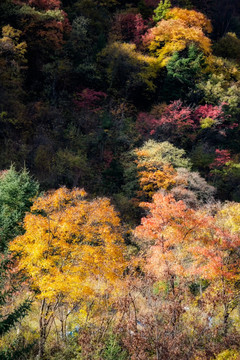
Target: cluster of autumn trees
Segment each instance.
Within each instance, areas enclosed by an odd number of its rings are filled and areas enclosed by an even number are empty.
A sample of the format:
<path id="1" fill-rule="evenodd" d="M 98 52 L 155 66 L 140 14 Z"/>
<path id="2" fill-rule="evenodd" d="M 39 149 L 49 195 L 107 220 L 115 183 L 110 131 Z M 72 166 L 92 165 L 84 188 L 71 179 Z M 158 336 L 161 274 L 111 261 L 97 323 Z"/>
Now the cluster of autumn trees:
<path id="1" fill-rule="evenodd" d="M 13 162 L 19 170 L 25 165 L 37 178 L 45 190 L 62 185 L 84 187 L 88 192 L 100 195 L 124 194 L 123 188 L 128 185 L 124 174 L 126 153 L 140 146 L 145 140 L 168 141 L 188 152 L 195 170 L 200 172 L 218 191 L 218 195 L 223 200 L 239 200 L 239 189 L 236 185 L 239 180 L 239 151 L 238 140 L 240 95 L 238 62 L 240 57 L 239 24 L 239 6 L 237 1 L 206 2 L 185 0 L 173 1 L 136 1 L 129 4 L 124 2 L 87 0 L 58 1 L 2 0 L 0 7 L 0 65 L 1 138 L 0 167 L 6 170 Z M 228 165 L 217 167 L 213 177 L 213 166 L 217 151 L 227 151 L 229 155 Z"/>
<path id="2" fill-rule="evenodd" d="M 0 359 L 62 359 L 137 360 L 162 359 L 236 359 L 240 356 L 239 341 L 240 280 L 239 276 L 240 248 L 239 206 L 240 196 L 240 9 L 238 0 L 160 0 L 119 1 L 113 0 L 2 0 L 0 4 L 0 329 Z"/>
<path id="3" fill-rule="evenodd" d="M 137 197 L 149 200 L 139 204 L 145 211 L 142 215 L 141 223 L 134 228 L 122 221 L 108 198 L 90 198 L 83 189 L 76 188 L 69 190 L 64 187 L 39 195 L 37 182 L 33 180 L 25 170 L 18 172 L 13 168 L 2 173 L 0 179 L 1 207 L 1 233 L 2 245 L 0 273 L 1 277 L 1 311 L 0 316 L 1 358 L 6 359 L 77 359 L 177 359 L 236 359 L 239 355 L 239 281 L 240 249 L 239 203 L 233 202 L 222 203 L 213 201 L 214 189 L 197 173 L 184 168 L 173 169 L 176 164 L 189 166 L 188 159 L 184 158 L 184 152 L 167 142 L 158 144 L 158 150 L 152 140 L 145 148 L 136 150 L 135 155 L 138 159 L 141 190 Z M 176 200 L 180 193 L 186 194 L 184 200 Z M 152 163 L 145 160 L 151 152 Z M 171 169 L 172 182 L 166 177 Z M 147 164 L 151 170 L 145 171 Z M 9 343 L 9 331 L 12 337 Z"/>

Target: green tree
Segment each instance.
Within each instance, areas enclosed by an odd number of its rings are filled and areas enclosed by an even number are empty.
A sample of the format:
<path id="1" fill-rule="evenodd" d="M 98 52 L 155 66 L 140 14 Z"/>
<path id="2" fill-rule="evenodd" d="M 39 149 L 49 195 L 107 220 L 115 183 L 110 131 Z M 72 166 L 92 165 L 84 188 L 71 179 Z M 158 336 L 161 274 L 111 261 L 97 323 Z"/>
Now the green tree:
<path id="1" fill-rule="evenodd" d="M 26 169 L 19 172 L 18 173 L 13 166 L 9 170 L 3 171 L 0 175 L 0 251 L 2 252 L 6 250 L 8 246 L 8 242 L 18 235 L 22 233 L 21 223 L 26 213 L 30 208 L 32 204 L 32 200 L 37 194 L 39 190 L 39 184 L 34 180 L 31 177 Z"/>
<path id="2" fill-rule="evenodd" d="M 6 336 L 9 331 L 16 326 L 16 324 L 20 322 L 22 318 L 26 316 L 30 309 L 32 301 L 30 299 L 26 299 L 21 303 L 13 309 L 9 309 L 9 304 L 13 296 L 16 295 L 17 290 L 19 290 L 19 284 L 22 280 L 21 274 L 15 274 L 11 269 L 13 265 L 13 260 L 8 256 L 4 256 L 0 262 L 0 339 L 5 336 Z M 26 346 L 22 345 L 18 339 L 15 339 L 10 346 L 6 346 L 0 347 L 0 360 L 12 360 L 21 359 L 24 354 L 28 352 L 32 345 Z"/>
<path id="3" fill-rule="evenodd" d="M 8 170 L 0 172 L 0 249 L 1 253 L 0 266 L 0 338 L 5 335 L 30 311 L 31 302 L 28 298 L 14 308 L 9 307 L 13 296 L 18 292 L 24 279 L 21 273 L 17 272 L 14 265 L 14 259 L 7 253 L 9 241 L 22 232 L 21 222 L 32 204 L 32 199 L 37 195 L 39 188 L 38 183 L 32 179 L 26 169 L 24 169 L 18 173 L 13 166 Z M 20 359 L 23 354 L 29 350 L 29 347 L 25 347 L 16 341 L 9 346 L 0 349 L 0 358 L 3 360 L 9 360 Z"/>
<path id="4" fill-rule="evenodd" d="M 171 3 L 170 0 L 161 0 L 157 7 L 154 11 L 153 21 L 158 22 L 161 20 L 166 18 L 166 15 L 171 7 Z"/>
<path id="5" fill-rule="evenodd" d="M 214 48 L 216 55 L 221 57 L 235 60 L 239 61 L 240 57 L 240 40 L 235 33 L 228 32 L 225 36 L 220 39 L 215 45 Z"/>
<path id="6" fill-rule="evenodd" d="M 182 52 L 175 52 L 169 61 L 166 66 L 167 70 L 167 76 L 165 81 L 164 94 L 165 98 L 169 97 L 169 99 L 184 98 L 189 92 L 189 91 L 195 87 L 196 80 L 201 77 L 202 71 L 204 69 L 205 61 L 204 56 L 202 52 L 198 50 L 196 46 L 192 44 L 188 49 Z"/>
<path id="7" fill-rule="evenodd" d="M 227 103 L 229 107 L 230 114 L 234 116 L 239 114 L 240 100 L 240 91 L 239 82 L 229 81 L 225 78 L 225 74 L 216 74 L 212 73 L 209 77 L 207 81 L 203 81 L 197 84 L 197 88 L 202 91 L 204 100 L 209 104 L 218 105 L 222 103 Z"/>
<path id="8" fill-rule="evenodd" d="M 190 170 L 191 164 L 186 155 L 185 151 L 176 147 L 167 141 L 163 142 L 157 142 L 153 140 L 149 140 L 145 142 L 141 148 L 134 150 L 134 151 L 138 158 L 138 163 L 141 165 L 147 163 L 150 165 L 156 165 L 164 163 L 170 163 L 174 168 L 178 168 L 182 167 Z"/>

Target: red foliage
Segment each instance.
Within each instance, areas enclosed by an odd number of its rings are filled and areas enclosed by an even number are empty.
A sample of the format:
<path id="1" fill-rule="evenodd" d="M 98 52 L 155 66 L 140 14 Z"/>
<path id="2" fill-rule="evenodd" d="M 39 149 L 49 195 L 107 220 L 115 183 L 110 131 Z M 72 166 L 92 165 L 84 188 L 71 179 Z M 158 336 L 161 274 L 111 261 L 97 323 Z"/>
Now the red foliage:
<path id="1" fill-rule="evenodd" d="M 159 127 L 164 130 L 179 134 L 179 133 L 183 134 L 190 131 L 193 134 L 200 128 L 202 119 L 210 118 L 214 120 L 214 124 L 211 128 L 218 131 L 223 135 L 226 136 L 225 130 L 233 129 L 239 125 L 231 122 L 231 116 L 225 114 L 223 108 L 224 104 L 217 106 L 207 104 L 196 107 L 195 109 L 184 105 L 181 100 L 176 100 L 166 107 L 163 113 L 159 116 L 160 117 L 145 113 L 139 113 L 136 123 L 136 127 L 142 136 L 148 137 L 156 132 Z"/>
<path id="2" fill-rule="evenodd" d="M 99 91 L 96 91 L 92 89 L 87 88 L 76 94 L 77 98 L 74 102 L 78 109 L 85 109 L 89 110 L 93 112 L 97 112 L 102 109 L 99 105 L 99 103 L 103 101 L 104 98 L 106 98 L 107 94 L 103 92 Z"/>
<path id="3" fill-rule="evenodd" d="M 215 153 L 216 155 L 214 162 L 209 166 L 212 168 L 220 168 L 222 167 L 231 160 L 230 152 L 227 150 L 222 150 L 216 149 Z"/>
<path id="4" fill-rule="evenodd" d="M 192 116 L 192 109 L 187 106 L 183 106 L 182 100 L 178 100 L 173 102 L 165 108 L 164 112 L 160 118 L 155 118 L 153 115 L 145 113 L 140 113 L 137 119 L 136 124 L 137 129 L 140 133 L 146 137 L 149 135 L 153 135 L 159 127 L 163 127 L 167 130 L 177 131 L 179 133 L 183 133 L 187 130 L 192 130 L 190 131 L 196 130 L 197 126 Z"/>
<path id="5" fill-rule="evenodd" d="M 176 100 L 171 103 L 165 110 L 160 120 L 159 124 L 162 125 L 172 125 L 179 131 L 184 131 L 187 129 L 194 130 L 196 129 L 196 125 L 192 117 L 192 109 L 188 106 L 183 106 L 183 104 L 180 100 Z"/>
<path id="6" fill-rule="evenodd" d="M 145 0 L 145 4 L 149 7 L 156 8 L 158 6 L 159 0 Z"/>
<path id="7" fill-rule="evenodd" d="M 112 28 L 112 32 L 119 38 L 119 40 L 125 41 L 132 42 L 138 45 L 139 44 L 141 43 L 142 37 L 145 32 L 147 28 L 146 24 L 141 15 L 142 14 L 126 13 L 121 13 L 116 16 L 114 24 Z"/>
<path id="8" fill-rule="evenodd" d="M 103 153 L 103 158 L 105 166 L 105 168 L 109 168 L 110 165 L 113 159 L 113 152 L 111 150 L 105 149 Z"/>
<path id="9" fill-rule="evenodd" d="M 147 28 L 146 24 L 145 23 L 140 14 L 137 14 L 135 18 L 135 26 L 134 37 L 134 41 L 137 45 L 141 42 L 143 34 L 144 34 Z"/>
<path id="10" fill-rule="evenodd" d="M 71 27 L 66 13 L 62 11 L 63 17 L 64 15 L 64 19 L 63 21 L 59 21 L 55 20 L 49 21 L 41 25 L 40 29 L 37 29 L 36 33 L 41 40 L 41 44 L 45 43 L 51 47 L 57 49 L 61 48 L 61 47 L 64 43 L 63 35 L 71 30 Z M 37 24 L 33 23 L 33 26 Z M 29 28 L 30 29 L 31 27 L 31 23 Z"/>
<path id="11" fill-rule="evenodd" d="M 28 20 L 24 19 L 24 26 L 23 33 L 27 40 L 28 46 L 36 48 L 40 50 L 43 46 L 43 48 L 59 49 L 64 43 L 64 38 L 63 40 L 64 33 L 69 33 L 71 30 L 71 26 L 69 22 L 67 14 L 61 10 L 62 19 L 45 18 L 40 16 L 32 15 L 28 15 Z M 50 10 L 60 10 L 61 2 L 60 0 L 13 0 L 14 3 L 21 6 L 26 5 L 30 6 L 37 9 L 37 10 L 41 10 L 42 14 L 43 14 Z"/>
<path id="12" fill-rule="evenodd" d="M 216 121 L 215 122 L 214 128 L 217 129 L 222 130 L 221 133 L 222 135 L 226 136 L 225 131 L 225 130 L 229 129 L 233 129 L 239 126 L 238 125 L 237 123 L 232 123 L 231 120 L 231 116 L 224 113 L 224 109 L 223 108 L 224 106 L 228 106 L 228 104 L 224 103 L 223 102 L 220 106 L 216 106 L 205 104 L 207 105 L 200 106 L 196 108 L 193 114 L 194 120 L 195 118 L 196 123 L 200 124 L 201 119 L 210 118 Z"/>
<path id="13" fill-rule="evenodd" d="M 145 137 L 148 137 L 149 134 L 152 135 L 156 132 L 156 130 L 159 125 L 159 119 L 156 119 L 153 115 L 146 113 L 139 113 L 139 114 L 136 121 L 136 127 L 140 134 Z"/>
<path id="14" fill-rule="evenodd" d="M 219 120 L 224 120 L 224 115 L 223 111 L 222 106 L 216 106 L 205 104 L 207 105 L 200 106 L 196 108 L 193 114 L 194 117 L 199 123 L 201 119 L 210 118 L 214 120 L 218 119 Z"/>

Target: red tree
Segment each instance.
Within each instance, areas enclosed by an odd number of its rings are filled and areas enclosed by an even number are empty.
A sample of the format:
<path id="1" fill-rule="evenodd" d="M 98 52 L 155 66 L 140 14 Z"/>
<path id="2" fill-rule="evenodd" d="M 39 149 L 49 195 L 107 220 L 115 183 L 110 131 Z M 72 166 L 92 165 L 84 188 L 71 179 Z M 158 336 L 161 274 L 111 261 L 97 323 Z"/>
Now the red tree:
<path id="1" fill-rule="evenodd" d="M 137 14 L 128 12 L 126 13 L 121 13 L 116 15 L 112 29 L 112 33 L 116 38 L 118 40 L 124 41 L 131 42 L 135 43 L 137 45 L 141 43 L 142 37 L 145 32 L 147 28 L 146 24 L 141 15 L 142 14 Z"/>
<path id="2" fill-rule="evenodd" d="M 227 150 L 223 150 L 217 149 L 216 148 L 215 153 L 216 154 L 214 162 L 211 164 L 210 165 L 211 168 L 221 168 L 227 163 L 232 160 L 231 159 L 230 152 Z"/>
<path id="3" fill-rule="evenodd" d="M 85 109 L 93 112 L 97 112 L 102 109 L 101 108 L 100 103 L 107 97 L 106 93 L 100 91 L 96 91 L 92 89 L 87 88 L 78 93 L 76 93 L 76 98 L 74 101 L 75 105 L 80 109 Z"/>

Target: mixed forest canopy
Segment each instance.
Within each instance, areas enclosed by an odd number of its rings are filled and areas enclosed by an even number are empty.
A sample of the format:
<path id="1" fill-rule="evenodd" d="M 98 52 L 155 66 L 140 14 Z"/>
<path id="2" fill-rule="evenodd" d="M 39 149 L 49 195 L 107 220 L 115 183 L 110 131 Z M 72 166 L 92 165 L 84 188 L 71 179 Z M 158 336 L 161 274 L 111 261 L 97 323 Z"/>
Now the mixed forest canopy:
<path id="1" fill-rule="evenodd" d="M 201 360 L 236 360 L 240 358 L 240 74 L 240 2 L 234 0 L 1 0 L 0 5 L 0 353 L 1 360 Z"/>

